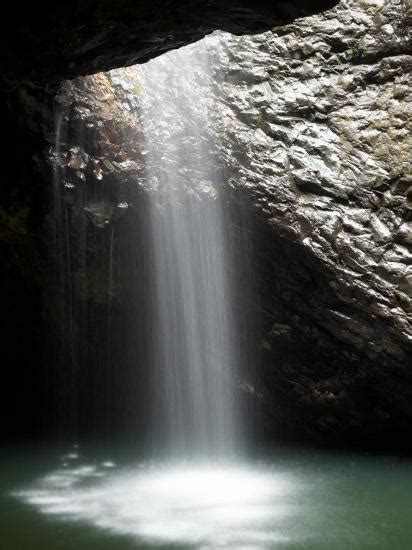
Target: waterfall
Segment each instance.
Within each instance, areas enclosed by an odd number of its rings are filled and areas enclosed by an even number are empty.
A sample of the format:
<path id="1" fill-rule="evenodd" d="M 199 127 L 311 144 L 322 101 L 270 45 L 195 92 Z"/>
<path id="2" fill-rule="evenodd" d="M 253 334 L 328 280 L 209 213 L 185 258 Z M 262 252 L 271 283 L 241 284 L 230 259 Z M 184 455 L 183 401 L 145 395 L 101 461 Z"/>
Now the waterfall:
<path id="1" fill-rule="evenodd" d="M 155 390 L 153 398 L 154 430 L 173 453 L 226 454 L 232 452 L 236 447 L 238 410 L 235 401 L 236 365 L 237 359 L 230 279 L 227 268 L 230 261 L 221 187 L 222 177 L 215 153 L 216 145 L 211 137 L 210 126 L 215 119 L 209 49 L 217 45 L 219 38 L 214 36 L 199 44 L 168 53 L 136 69 L 142 81 L 140 96 L 140 120 L 143 128 L 147 177 L 153 191 L 150 206 L 150 220 L 153 255 L 152 367 Z"/>
<path id="2" fill-rule="evenodd" d="M 245 418 L 254 416 L 239 404 L 239 394 L 250 393 L 245 375 L 256 362 L 250 350 L 252 309 L 248 305 L 251 285 L 247 267 L 251 256 L 242 212 L 225 179 L 223 164 L 225 122 L 219 117 L 227 56 L 224 35 L 214 35 L 201 42 L 166 54 L 144 65 L 125 68 L 65 83 L 57 98 L 60 110 L 56 119 L 56 142 L 52 158 L 54 169 L 54 248 L 57 252 L 56 275 L 62 330 L 61 362 L 68 367 L 55 370 L 65 376 L 64 393 L 73 433 L 100 432 L 114 437 L 122 433 L 138 438 L 149 455 L 162 456 L 174 455 L 229 456 L 238 451 L 245 432 Z"/>

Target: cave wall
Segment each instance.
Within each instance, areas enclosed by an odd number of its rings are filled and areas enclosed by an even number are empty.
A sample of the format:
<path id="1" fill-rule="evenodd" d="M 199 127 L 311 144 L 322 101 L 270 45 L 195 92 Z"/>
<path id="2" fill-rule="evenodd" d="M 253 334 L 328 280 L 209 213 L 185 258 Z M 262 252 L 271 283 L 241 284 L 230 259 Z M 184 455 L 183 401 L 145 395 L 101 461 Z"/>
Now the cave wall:
<path id="1" fill-rule="evenodd" d="M 65 0 L 58 3 L 46 0 L 40 5 L 28 5 L 22 10 L 20 5 L 9 5 L 1 39 L 2 60 L 2 79 L 17 90 L 21 84 L 30 82 L 35 85 L 53 86 L 65 79 L 144 62 L 165 52 L 199 40 L 216 29 L 238 34 L 255 34 L 300 17 L 327 9 L 335 4 L 337 0 L 316 0 L 309 3 L 302 0 L 295 0 L 286 2 L 275 0 L 228 0 L 224 2 L 196 0 L 159 0 L 132 2 L 128 0 L 110 1 L 84 0 L 72 2 Z"/>
<path id="2" fill-rule="evenodd" d="M 255 337 L 257 378 L 245 374 L 241 384 L 264 411 L 265 436 L 303 439 L 320 443 L 366 446 L 407 446 L 411 414 L 409 399 L 411 391 L 410 356 L 410 191 L 409 136 L 405 130 L 410 120 L 407 66 L 408 38 L 404 31 L 407 12 L 402 2 L 384 6 L 354 2 L 257 37 L 227 38 L 211 52 L 213 98 L 199 76 L 199 96 L 214 104 L 209 131 L 216 146 L 211 161 L 223 172 L 229 217 L 233 213 L 233 240 L 241 239 L 239 208 L 247 213 L 253 238 L 253 260 L 256 273 L 254 312 L 259 321 Z M 69 82 L 60 100 L 71 108 L 71 124 L 95 133 L 84 152 L 69 150 L 80 141 L 74 136 L 66 143 L 62 161 L 72 185 L 71 192 L 98 177 L 114 192 L 99 216 L 98 208 L 94 213 L 95 223 L 114 224 L 112 212 L 121 204 L 129 206 L 123 216 L 135 216 L 145 195 L 157 192 L 145 175 L 144 142 L 133 112 L 138 112 L 141 83 L 137 71 L 121 70 Z M 130 185 L 136 185 L 142 195 L 138 201 L 131 200 Z M 79 174 L 75 172 L 82 158 L 88 160 Z M 341 22 L 341 37 L 336 33 L 337 22 Z"/>
<path id="3" fill-rule="evenodd" d="M 65 417 L 63 424 L 72 424 L 71 399 L 53 389 L 54 380 L 60 376 L 61 388 L 70 383 L 65 365 L 60 366 L 64 339 L 60 338 L 55 308 L 49 306 L 55 299 L 58 276 L 55 272 L 55 259 L 50 253 L 53 204 L 53 173 L 48 162 L 49 146 L 55 143 L 55 96 L 63 79 L 148 60 L 164 52 L 202 38 L 205 34 L 222 27 L 239 34 L 266 30 L 273 25 L 290 21 L 298 16 L 315 12 L 331 5 L 329 0 L 316 1 L 309 6 L 299 0 L 287 2 L 237 0 L 232 2 L 183 2 L 169 1 L 149 2 L 51 2 L 47 0 L 39 5 L 9 5 L 4 18 L 4 26 L 0 41 L 0 107 L 4 136 L 2 148 L 2 178 L 0 188 L 0 256 L 2 264 L 0 290 L 4 305 L 1 334 L 4 351 L 1 401 L 1 432 L 6 438 L 59 432 L 60 418 Z"/>
<path id="4" fill-rule="evenodd" d="M 410 248 L 410 86 L 409 4 L 404 2 L 354 1 L 342 2 L 328 12 L 281 26 L 286 16 L 275 12 L 274 19 L 252 18 L 250 11 L 226 12 L 206 28 L 185 20 L 186 31 L 165 40 L 165 29 L 154 24 L 152 38 L 124 40 L 125 20 L 100 34 L 92 32 L 88 48 L 82 30 L 71 29 L 80 47 L 62 39 L 58 49 L 48 49 L 40 36 L 32 55 L 43 55 L 39 74 L 23 64 L 5 71 L 8 131 L 20 145 L 6 154 L 10 176 L 1 190 L 5 216 L 1 226 L 28 237 L 17 242 L 15 236 L 2 239 L 2 257 L 10 257 L 11 247 L 17 254 L 16 272 L 9 268 L 3 280 L 4 293 L 20 296 L 11 309 L 14 322 L 5 322 L 4 335 L 14 343 L 30 335 L 28 350 L 20 360 L 10 349 L 16 365 L 6 370 L 17 393 L 21 378 L 29 380 L 19 402 L 23 407 L 15 430 L 65 432 L 73 423 L 73 392 L 68 391 L 74 364 L 83 389 L 79 407 L 85 432 L 112 430 L 134 416 L 137 429 L 144 423 L 144 410 L 120 389 L 114 404 L 106 388 L 116 374 L 115 361 L 109 362 L 101 334 L 107 334 L 107 313 L 111 307 L 112 332 L 120 337 L 109 345 L 132 373 L 135 356 L 145 354 L 145 311 L 127 307 L 127 285 L 139 284 L 126 268 L 115 285 L 108 287 L 108 264 L 113 226 L 127 234 L 139 211 L 141 240 L 131 258 L 143 267 L 145 255 L 145 198 L 152 190 L 144 177 L 141 135 L 128 107 L 139 100 L 131 72 L 122 81 L 101 74 L 68 82 L 53 102 L 59 79 L 142 60 L 196 39 L 216 26 L 240 33 L 279 25 L 271 32 L 253 37 L 232 37 L 225 48 L 217 48 L 211 55 L 215 68 L 216 125 L 211 128 L 217 149 L 213 153 L 225 176 L 228 205 L 246 210 L 253 233 L 258 292 L 254 306 L 261 321 L 256 339 L 258 375 L 252 388 L 246 379 L 244 387 L 264 410 L 265 436 L 295 438 L 320 443 L 407 448 L 411 417 L 410 326 L 411 253 Z M 70 311 L 55 298 L 69 282 L 49 253 L 53 220 L 52 181 L 57 169 L 63 185 L 61 200 L 74 232 L 70 259 L 76 284 L 76 302 Z M 64 114 L 61 155 L 53 155 L 55 118 L 60 109 Z M 123 338 L 133 330 L 141 335 L 130 358 L 125 358 Z M 36 427 L 26 426 L 27 410 L 38 409 Z M 16 415 L 12 397 L 3 400 L 9 419 Z M 31 393 L 37 370 L 47 382 Z M 133 243 L 124 241 L 117 250 L 130 257 Z M 86 258 L 79 253 L 85 238 L 88 243 Z M 44 355 L 44 333 L 52 343 Z M 87 404 L 90 394 L 97 404 L 94 411 Z M 28 290 L 20 297 L 22 275 Z M 74 10 L 71 22 L 82 21 Z M 234 215 L 234 239 L 239 238 Z M 75 350 L 69 349 L 75 330 Z M 30 259 L 22 270 L 21 258 Z M 151 278 L 148 270 L 139 281 Z M 66 254 L 62 243 L 57 254 Z M 144 283 L 136 291 L 144 295 Z"/>

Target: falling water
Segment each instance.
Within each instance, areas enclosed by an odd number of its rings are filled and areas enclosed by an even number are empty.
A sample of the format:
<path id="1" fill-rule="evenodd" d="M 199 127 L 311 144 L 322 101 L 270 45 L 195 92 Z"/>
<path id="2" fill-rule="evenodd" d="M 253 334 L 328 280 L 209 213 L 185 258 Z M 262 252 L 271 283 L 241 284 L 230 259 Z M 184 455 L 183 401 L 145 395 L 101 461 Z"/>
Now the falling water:
<path id="1" fill-rule="evenodd" d="M 220 189 L 221 177 L 216 160 L 215 145 L 210 137 L 210 125 L 213 120 L 213 95 L 210 82 L 209 49 L 219 38 L 213 37 L 201 44 L 175 51 L 156 59 L 137 69 L 142 79 L 141 105 L 140 114 L 145 140 L 145 153 L 148 180 L 153 190 L 150 211 L 154 263 L 153 308 L 153 358 L 155 378 L 156 436 L 165 440 L 172 452 L 199 452 L 203 455 L 233 451 L 235 447 L 237 412 L 234 397 L 236 350 L 236 336 L 233 326 L 229 279 L 227 269 L 230 254 L 227 249 L 223 201 Z"/>
<path id="2" fill-rule="evenodd" d="M 76 418 L 77 414 L 76 393 L 75 357 L 74 344 L 73 294 L 70 241 L 70 226 L 67 205 L 64 199 L 64 187 L 61 175 L 62 157 L 61 143 L 64 124 L 64 111 L 60 103 L 55 102 L 55 129 L 52 196 L 53 196 L 53 215 L 52 228 L 53 248 L 57 293 L 57 320 L 61 341 L 61 355 L 69 368 L 69 373 L 66 373 L 67 395 L 63 406 L 65 410 L 65 422 L 72 435 L 76 438 Z"/>

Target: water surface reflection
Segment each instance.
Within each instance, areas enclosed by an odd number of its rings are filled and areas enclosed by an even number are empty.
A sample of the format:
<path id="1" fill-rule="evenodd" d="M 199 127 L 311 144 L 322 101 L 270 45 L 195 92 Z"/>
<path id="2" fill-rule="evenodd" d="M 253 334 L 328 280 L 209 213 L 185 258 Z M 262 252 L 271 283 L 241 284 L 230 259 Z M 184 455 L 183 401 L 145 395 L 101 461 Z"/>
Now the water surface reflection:
<path id="1" fill-rule="evenodd" d="M 58 527 L 59 541 L 50 536 L 50 543 L 41 543 L 44 550 L 61 548 L 65 550 L 82 548 L 139 549 L 164 548 L 200 550 L 226 548 L 237 550 L 296 549 L 407 549 L 412 541 L 412 468 L 410 462 L 401 459 L 290 450 L 282 450 L 263 463 L 255 460 L 227 463 L 178 462 L 160 463 L 137 461 L 128 454 L 119 454 L 114 460 L 73 449 L 59 458 L 59 465 L 30 483 L 14 483 L 9 495 L 7 511 L 11 524 L 35 526 L 43 541 Z M 35 541 L 27 545 L 14 543 L 20 534 L 6 524 L 7 550 L 37 548 Z M 20 503 L 14 511 L 11 502 Z M 23 460 L 30 466 L 30 455 Z M 3 460 L 1 468 L 4 475 L 6 466 Z"/>

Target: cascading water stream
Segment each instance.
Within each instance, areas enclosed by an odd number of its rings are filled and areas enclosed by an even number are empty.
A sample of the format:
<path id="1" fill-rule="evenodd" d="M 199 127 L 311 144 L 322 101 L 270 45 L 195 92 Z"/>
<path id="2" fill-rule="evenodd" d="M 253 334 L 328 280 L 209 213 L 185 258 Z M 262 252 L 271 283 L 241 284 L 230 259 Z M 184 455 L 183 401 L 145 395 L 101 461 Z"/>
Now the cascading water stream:
<path id="1" fill-rule="evenodd" d="M 74 438 L 76 438 L 77 424 L 76 382 L 74 340 L 73 297 L 73 287 L 70 248 L 70 227 L 67 206 L 63 197 L 64 187 L 61 175 L 61 143 L 64 124 L 64 112 L 60 105 L 55 103 L 55 130 L 53 184 L 52 192 L 53 196 L 53 213 L 52 232 L 56 282 L 58 290 L 57 314 L 62 346 L 62 355 L 66 358 L 70 371 L 68 378 L 68 393 L 67 401 L 64 405 L 65 411 L 65 420 Z"/>
<path id="2" fill-rule="evenodd" d="M 188 47 L 162 56 L 137 69 L 142 82 L 140 97 L 140 118 L 145 140 L 145 157 L 148 181 L 151 187 L 150 218 L 154 264 L 152 344 L 156 386 L 155 391 L 154 430 L 172 453 L 209 455 L 233 453 L 238 438 L 236 418 L 239 413 L 235 403 L 236 335 L 234 327 L 228 266 L 230 259 L 220 184 L 221 180 L 208 127 L 213 120 L 213 96 L 210 83 L 209 48 L 219 38 L 211 37 L 199 47 Z"/>
<path id="3" fill-rule="evenodd" d="M 97 90 L 111 90 L 103 105 L 93 97 L 90 109 L 84 109 L 81 93 L 90 89 L 88 80 L 64 84 L 57 98 L 56 139 L 54 154 L 54 248 L 57 252 L 56 274 L 58 280 L 62 341 L 73 346 L 69 354 L 64 347 L 62 361 L 70 354 L 72 377 L 72 425 L 79 416 L 79 433 L 89 425 L 86 415 L 93 410 L 93 422 L 110 435 L 116 423 L 114 411 L 125 411 L 134 426 L 147 425 L 155 456 L 227 456 L 239 450 L 243 420 L 238 402 L 240 371 L 247 362 L 249 371 L 254 359 L 250 357 L 250 317 L 240 305 L 250 290 L 248 241 L 239 208 L 226 198 L 228 189 L 219 157 L 220 138 L 225 130 L 219 116 L 219 95 L 226 59 L 224 34 L 215 34 L 201 42 L 169 53 L 143 65 L 96 76 Z M 136 386 L 136 396 L 120 388 Z M 144 438 L 143 430 L 136 427 L 139 437 Z M 237 207 L 237 222 L 232 216 Z M 126 171 L 136 165 L 135 173 Z"/>

